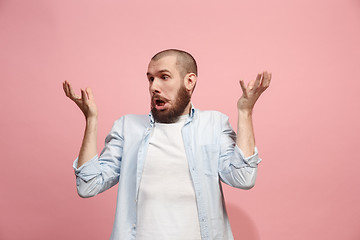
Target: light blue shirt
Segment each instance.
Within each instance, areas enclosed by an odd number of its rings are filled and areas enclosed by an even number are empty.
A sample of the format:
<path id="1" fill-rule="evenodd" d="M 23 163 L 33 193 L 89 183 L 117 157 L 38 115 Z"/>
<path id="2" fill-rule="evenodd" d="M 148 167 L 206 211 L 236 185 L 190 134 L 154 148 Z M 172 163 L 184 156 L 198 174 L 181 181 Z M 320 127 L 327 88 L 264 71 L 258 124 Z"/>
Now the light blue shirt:
<path id="1" fill-rule="evenodd" d="M 220 180 L 229 185 L 237 188 L 248 189 L 254 186 L 257 173 L 257 166 L 261 160 L 258 155 L 256 146 L 252 156 L 245 158 L 242 152 L 235 143 L 236 135 L 229 123 L 227 115 L 214 111 L 202 111 L 192 108 L 191 112 L 182 129 L 182 135 L 190 172 L 196 197 L 201 236 L 203 240 L 226 239 L 233 239 L 230 226 L 225 208 Z M 92 197 L 119 183 L 116 211 L 111 240 L 136 240 L 137 202 L 140 184 L 150 136 L 155 124 L 154 119 L 151 115 L 126 115 L 116 120 L 110 132 L 105 141 L 105 146 L 100 155 L 93 158 L 77 169 L 77 158 L 72 165 L 75 170 L 78 195 L 82 197 Z"/>

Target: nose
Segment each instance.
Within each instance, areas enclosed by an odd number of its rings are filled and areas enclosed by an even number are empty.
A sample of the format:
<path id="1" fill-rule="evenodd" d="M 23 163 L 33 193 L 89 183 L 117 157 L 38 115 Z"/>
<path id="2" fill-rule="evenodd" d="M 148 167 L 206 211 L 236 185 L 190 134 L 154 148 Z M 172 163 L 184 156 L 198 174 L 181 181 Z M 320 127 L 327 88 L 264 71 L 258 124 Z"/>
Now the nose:
<path id="1" fill-rule="evenodd" d="M 155 78 L 153 80 L 149 82 L 149 88 L 150 94 L 160 93 L 161 92 L 160 87 L 160 83 L 159 79 Z"/>

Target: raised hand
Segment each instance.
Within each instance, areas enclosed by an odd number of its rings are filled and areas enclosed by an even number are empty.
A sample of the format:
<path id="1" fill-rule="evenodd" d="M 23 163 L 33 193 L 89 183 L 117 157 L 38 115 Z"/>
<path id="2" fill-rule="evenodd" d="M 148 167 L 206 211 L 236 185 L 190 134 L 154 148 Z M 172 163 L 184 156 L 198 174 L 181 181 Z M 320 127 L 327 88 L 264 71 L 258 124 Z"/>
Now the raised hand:
<path id="1" fill-rule="evenodd" d="M 239 100 L 238 101 L 237 106 L 239 111 L 248 111 L 252 112 L 252 110 L 257 100 L 264 91 L 269 87 L 272 75 L 272 74 L 266 71 L 263 72 L 258 74 L 256 78 L 256 80 L 253 80 L 249 82 L 247 88 L 245 85 L 244 81 L 242 80 L 239 81 L 240 85 L 242 89 L 243 93 Z"/>
<path id="2" fill-rule="evenodd" d="M 93 95 L 93 94 L 90 88 L 82 89 L 81 90 L 81 97 L 75 94 L 69 82 L 65 80 L 63 83 L 63 88 L 66 95 L 68 97 L 77 104 L 78 107 L 80 108 L 84 115 L 86 119 L 94 117 L 96 118 L 97 116 L 97 109 Z"/>

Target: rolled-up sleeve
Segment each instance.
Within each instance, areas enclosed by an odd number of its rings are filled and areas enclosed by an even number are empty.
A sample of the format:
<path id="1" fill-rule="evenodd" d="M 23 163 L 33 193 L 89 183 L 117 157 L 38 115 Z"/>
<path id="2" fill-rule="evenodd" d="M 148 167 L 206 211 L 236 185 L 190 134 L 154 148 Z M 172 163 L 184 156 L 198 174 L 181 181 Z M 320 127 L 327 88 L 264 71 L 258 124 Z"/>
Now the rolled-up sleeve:
<path id="1" fill-rule="evenodd" d="M 80 178 L 81 179 L 85 182 L 87 182 L 92 179 L 96 177 L 97 175 L 101 174 L 100 165 L 98 159 L 98 155 L 96 155 L 90 160 L 78 168 L 77 167 L 78 163 L 78 159 L 77 157 L 73 164 L 73 168 L 75 172 L 76 177 Z"/>
<path id="2" fill-rule="evenodd" d="M 250 156 L 245 158 L 244 155 L 244 154 L 240 148 L 235 144 L 234 151 L 234 159 L 236 159 L 240 161 L 235 161 L 233 162 L 234 166 L 239 168 L 240 167 L 247 166 L 251 167 L 256 168 L 261 161 L 261 160 L 258 155 L 258 150 L 256 146 L 255 146 L 254 150 L 254 154 Z"/>
<path id="3" fill-rule="evenodd" d="M 96 155 L 91 159 L 78 168 L 77 169 L 78 161 L 78 157 L 73 164 L 73 168 L 75 172 L 76 178 L 76 183 L 77 189 L 79 196 L 87 198 L 94 196 L 108 189 L 113 186 L 117 183 L 119 179 L 122 155 L 123 146 L 122 127 L 122 120 L 121 118 L 115 122 L 110 132 L 105 140 L 105 145 L 100 155 Z"/>
<path id="4" fill-rule="evenodd" d="M 254 154 L 250 156 L 245 158 L 243 153 L 241 149 L 236 145 L 236 134 L 231 127 L 227 116 L 223 115 L 222 120 L 222 130 L 220 140 L 220 152 L 219 173 L 220 179 L 225 183 L 231 186 L 238 188 L 244 189 L 248 189 L 252 188 L 255 184 L 257 173 L 257 167 L 261 160 L 258 155 L 258 150 L 256 146 L 254 149 Z"/>

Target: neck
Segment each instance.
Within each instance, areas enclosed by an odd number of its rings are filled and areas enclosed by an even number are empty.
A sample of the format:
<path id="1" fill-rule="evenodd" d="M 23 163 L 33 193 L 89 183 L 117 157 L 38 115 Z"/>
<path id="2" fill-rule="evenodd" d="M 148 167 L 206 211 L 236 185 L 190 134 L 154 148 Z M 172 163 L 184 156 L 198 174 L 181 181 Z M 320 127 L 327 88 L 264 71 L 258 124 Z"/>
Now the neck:
<path id="1" fill-rule="evenodd" d="M 190 114 L 191 106 L 191 102 L 189 102 L 184 111 L 182 114 L 183 115 L 185 115 Z"/>

